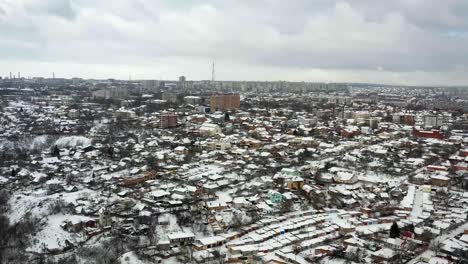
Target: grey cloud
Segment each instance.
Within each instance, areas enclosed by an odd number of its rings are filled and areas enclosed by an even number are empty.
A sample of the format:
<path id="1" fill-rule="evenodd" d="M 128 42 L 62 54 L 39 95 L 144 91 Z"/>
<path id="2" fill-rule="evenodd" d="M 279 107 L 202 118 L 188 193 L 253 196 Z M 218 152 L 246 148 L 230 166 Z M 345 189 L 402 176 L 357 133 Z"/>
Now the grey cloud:
<path id="1" fill-rule="evenodd" d="M 314 0 L 285 1 L 281 0 L 168 1 L 158 0 L 113 0 L 111 5 L 108 1 L 84 0 L 64 1 L 24 0 L 7 3 L 0 11 L 0 33 L 4 41 L 0 42 L 0 54 L 12 60 L 51 62 L 55 63 L 108 64 L 110 72 L 115 64 L 142 66 L 173 63 L 189 71 L 198 72 L 197 65 L 201 61 L 223 61 L 235 68 L 229 72 L 245 72 L 242 68 L 250 67 L 263 68 L 262 77 L 271 72 L 271 78 L 277 79 L 279 68 L 283 72 L 297 71 L 304 72 L 338 72 L 344 76 L 343 71 L 361 71 L 367 74 L 381 68 L 393 77 L 420 72 L 416 76 L 438 72 L 438 78 L 443 79 L 442 74 L 457 69 L 466 69 L 468 65 L 468 19 L 468 1 L 412 0 L 379 1 L 363 0 L 342 1 Z M 381 70 L 376 76 L 384 76 Z"/>
<path id="2" fill-rule="evenodd" d="M 468 15 L 468 2 L 461 0 L 446 0 L 442 1 L 438 0 L 404 0 L 380 1 L 362 0 L 356 0 L 352 3 L 358 8 L 362 9 L 369 17 L 376 18 L 386 13 L 393 12 L 402 14 L 407 20 L 421 27 L 430 28 L 437 30 L 445 30 L 455 28 L 459 30 L 468 30 L 468 20 L 466 19 Z"/>
<path id="3" fill-rule="evenodd" d="M 77 10 L 73 6 L 72 0 L 29 0 L 24 2 L 24 8 L 32 14 L 37 13 L 35 14 L 40 14 L 56 16 L 67 19 L 74 19 L 77 15 Z"/>

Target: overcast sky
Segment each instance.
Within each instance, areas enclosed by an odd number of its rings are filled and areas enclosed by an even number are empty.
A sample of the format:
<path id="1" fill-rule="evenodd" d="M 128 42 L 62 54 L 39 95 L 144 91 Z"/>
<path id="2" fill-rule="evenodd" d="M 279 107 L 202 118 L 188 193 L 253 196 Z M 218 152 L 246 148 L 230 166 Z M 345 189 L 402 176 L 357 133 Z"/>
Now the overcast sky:
<path id="1" fill-rule="evenodd" d="M 166 0 L 0 0 L 0 75 L 4 76 L 21 71 L 22 76 L 51 76 L 53 71 L 59 77 L 107 78 L 134 79 L 174 79 L 183 74 L 190 80 L 211 79 L 211 61 L 216 62 L 216 80 L 272 80 L 346 82 L 373 82 L 416 85 L 468 85 L 468 0 L 352 0 L 344 1 L 322 0 Z"/>

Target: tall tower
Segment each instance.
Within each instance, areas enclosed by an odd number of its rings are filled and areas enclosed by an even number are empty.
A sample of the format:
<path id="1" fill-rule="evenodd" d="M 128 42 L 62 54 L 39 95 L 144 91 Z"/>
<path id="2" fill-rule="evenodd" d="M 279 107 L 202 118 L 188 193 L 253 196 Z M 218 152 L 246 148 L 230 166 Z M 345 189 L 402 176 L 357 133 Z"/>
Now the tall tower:
<path id="1" fill-rule="evenodd" d="M 185 76 L 181 76 L 179 77 L 178 88 L 181 89 L 185 89 L 186 87 L 186 78 Z"/>
<path id="2" fill-rule="evenodd" d="M 213 61 L 212 66 L 212 82 L 216 81 L 215 80 L 215 64 Z"/>

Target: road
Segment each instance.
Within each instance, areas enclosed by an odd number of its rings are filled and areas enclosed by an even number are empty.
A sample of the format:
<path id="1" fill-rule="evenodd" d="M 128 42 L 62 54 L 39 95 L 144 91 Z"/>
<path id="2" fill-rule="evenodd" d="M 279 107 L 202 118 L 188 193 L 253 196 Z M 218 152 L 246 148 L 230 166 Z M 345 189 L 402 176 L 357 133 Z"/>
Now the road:
<path id="1" fill-rule="evenodd" d="M 422 214 L 423 210 L 423 194 L 421 190 L 416 185 L 414 201 L 413 202 L 413 207 L 410 216 L 410 220 L 415 220 Z"/>

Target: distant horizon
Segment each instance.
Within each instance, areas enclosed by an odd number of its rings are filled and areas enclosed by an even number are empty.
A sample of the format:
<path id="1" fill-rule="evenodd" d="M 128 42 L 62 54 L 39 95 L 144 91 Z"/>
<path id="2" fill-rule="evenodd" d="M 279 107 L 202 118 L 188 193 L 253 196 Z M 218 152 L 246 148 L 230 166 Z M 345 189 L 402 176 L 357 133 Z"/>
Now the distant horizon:
<path id="1" fill-rule="evenodd" d="M 468 86 L 468 2 L 463 0 L 443 1 L 399 1 L 302 0 L 286 2 L 277 0 L 239 1 L 191 1 L 143 0 L 139 1 L 117 0 L 110 7 L 107 1 L 93 1 L 19 0 L 5 2 L 0 8 L 0 32 L 2 39 L 0 46 L 0 69 L 4 72 L 24 72 L 26 76 L 47 76 L 55 70 L 57 77 L 81 76 L 92 79 L 128 79 L 129 74 L 134 79 L 175 79 L 182 74 L 191 79 L 211 79 L 212 62 L 216 64 L 216 80 L 257 80 L 274 81 L 279 78 L 291 81 L 342 82 L 419 86 Z"/>
<path id="2" fill-rule="evenodd" d="M 256 82 L 275 83 L 279 82 L 294 83 L 317 83 L 336 84 L 359 85 L 368 85 L 396 87 L 421 88 L 468 88 L 468 84 L 464 85 L 416 85 L 398 84 L 382 83 L 360 82 L 336 82 L 332 81 L 328 82 L 322 81 L 300 81 L 278 80 L 215 80 L 215 82 Z M 90 80 L 102 81 L 111 80 L 132 82 L 133 81 L 163 81 L 178 82 L 178 78 L 174 79 L 134 79 L 104 78 L 88 78 L 75 76 L 73 77 L 65 77 L 55 76 L 55 79 L 62 79 L 69 80 L 75 79 Z M 53 77 L 41 76 L 22 76 L 19 78 L 12 78 L 10 79 L 8 75 L 4 76 L 0 76 L 4 80 L 17 80 L 19 79 L 32 80 L 36 78 L 41 78 L 45 79 L 50 80 L 54 79 Z M 187 82 L 212 82 L 212 80 L 206 79 L 198 79 L 194 80 L 190 79 L 186 79 Z"/>

